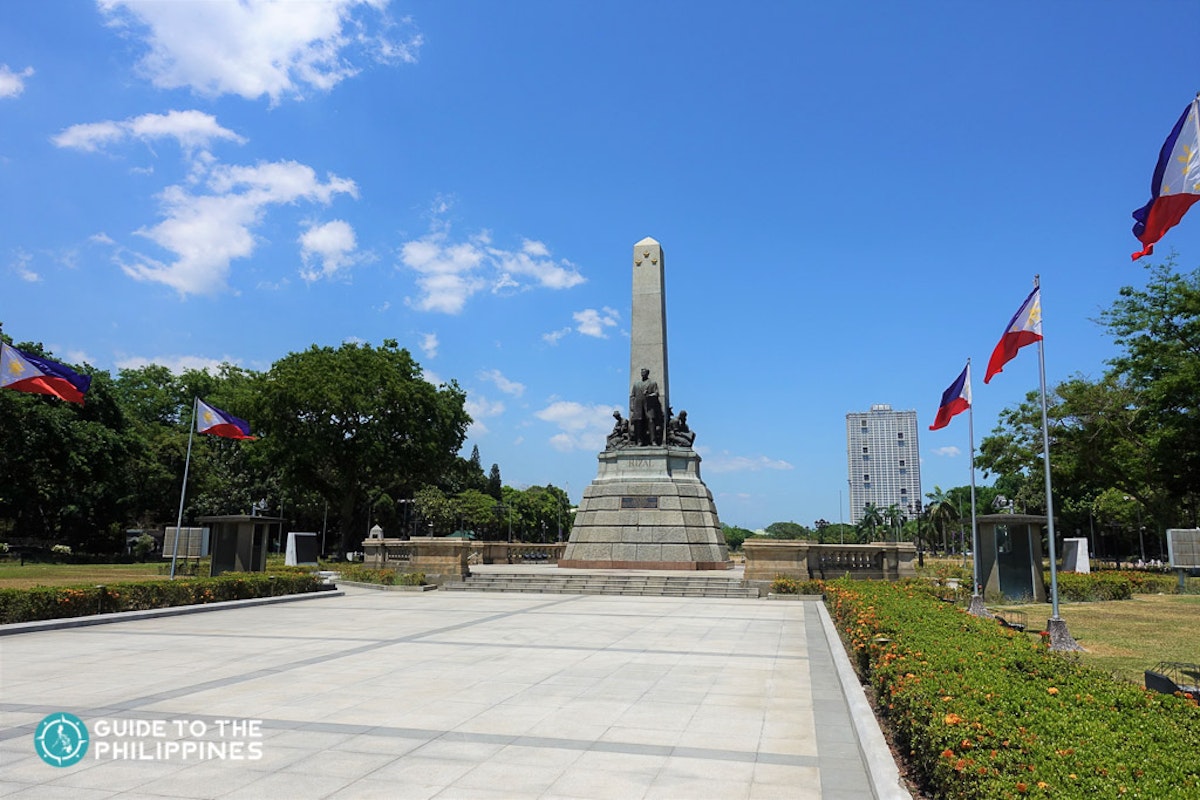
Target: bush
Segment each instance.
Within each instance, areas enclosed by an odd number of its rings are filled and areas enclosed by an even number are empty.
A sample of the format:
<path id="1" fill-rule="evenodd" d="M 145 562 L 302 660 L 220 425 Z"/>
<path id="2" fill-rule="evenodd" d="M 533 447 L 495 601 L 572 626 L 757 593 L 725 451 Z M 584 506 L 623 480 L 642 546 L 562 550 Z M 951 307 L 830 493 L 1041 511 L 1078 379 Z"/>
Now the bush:
<path id="1" fill-rule="evenodd" d="M 347 581 L 385 585 L 411 585 L 416 586 L 425 585 L 426 577 L 424 573 L 399 573 L 394 569 L 383 569 L 368 567 L 358 564 L 337 565 L 336 570 L 341 577 Z"/>
<path id="2" fill-rule="evenodd" d="M 783 575 L 777 575 L 772 582 L 769 591 L 774 594 L 811 595 L 823 595 L 823 585 L 821 581 L 803 581 Z"/>
<path id="3" fill-rule="evenodd" d="M 103 613 L 151 609 L 320 591 L 323 585 L 314 574 L 292 575 L 268 575 L 260 573 L 230 573 L 217 577 L 114 584 L 110 586 L 36 587 L 29 589 L 0 589 L 0 624 L 75 617 Z"/>
<path id="4" fill-rule="evenodd" d="M 1065 798 L 1137 797 L 1161 800 L 1200 797 L 1200 763 L 1186 755 L 1200 748 L 1200 710 L 1194 698 L 1156 694 L 1088 668 L 1048 650 L 1026 635 L 1001 627 L 993 620 L 977 618 L 905 585 L 841 580 L 826 584 L 826 601 L 856 665 L 873 686 L 881 714 L 892 726 L 898 743 L 931 796 L 972 800 L 1033 796 Z"/>

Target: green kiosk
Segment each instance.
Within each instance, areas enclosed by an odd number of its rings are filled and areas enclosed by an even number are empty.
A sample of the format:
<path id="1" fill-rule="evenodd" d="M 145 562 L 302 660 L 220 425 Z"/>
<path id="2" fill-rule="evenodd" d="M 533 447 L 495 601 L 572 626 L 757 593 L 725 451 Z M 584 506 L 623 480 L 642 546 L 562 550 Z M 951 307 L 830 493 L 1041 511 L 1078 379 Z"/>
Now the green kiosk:
<path id="1" fill-rule="evenodd" d="M 226 572 L 265 572 L 268 542 L 279 540 L 285 520 L 281 518 L 247 515 L 225 515 L 199 518 L 198 523 L 210 529 L 210 547 L 211 563 L 210 576 L 216 576 Z"/>

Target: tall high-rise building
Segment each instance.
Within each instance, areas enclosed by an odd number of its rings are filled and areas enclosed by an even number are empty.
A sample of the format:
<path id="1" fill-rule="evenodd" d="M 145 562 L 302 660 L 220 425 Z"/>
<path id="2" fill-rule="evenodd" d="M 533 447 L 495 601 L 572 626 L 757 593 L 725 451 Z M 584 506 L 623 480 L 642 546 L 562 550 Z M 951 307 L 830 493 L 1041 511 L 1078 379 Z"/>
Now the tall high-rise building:
<path id="1" fill-rule="evenodd" d="M 916 411 L 893 411 L 889 404 L 876 404 L 867 412 L 850 412 L 846 416 L 849 503 L 851 523 L 856 525 L 863 519 L 865 504 L 872 503 L 882 511 L 895 503 L 910 520 L 918 513 L 922 502 L 919 449 Z"/>

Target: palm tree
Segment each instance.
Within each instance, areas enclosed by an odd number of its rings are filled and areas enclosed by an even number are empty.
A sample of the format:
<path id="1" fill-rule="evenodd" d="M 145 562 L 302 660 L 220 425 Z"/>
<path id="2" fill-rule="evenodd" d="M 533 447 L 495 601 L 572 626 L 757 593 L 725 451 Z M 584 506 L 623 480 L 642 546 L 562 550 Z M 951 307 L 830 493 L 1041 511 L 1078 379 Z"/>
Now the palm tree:
<path id="1" fill-rule="evenodd" d="M 883 515 L 888 524 L 889 528 L 893 533 L 893 537 L 898 540 L 898 536 L 896 532 L 899 526 L 902 515 L 898 504 L 893 503 L 883 511 Z"/>
<path id="2" fill-rule="evenodd" d="M 934 491 L 926 494 L 930 501 L 927 507 L 928 519 L 935 528 L 941 531 L 943 542 L 943 552 L 949 554 L 947 532 L 948 526 L 959 518 L 959 511 L 947 492 L 943 491 L 940 487 L 935 485 Z"/>
<path id="3" fill-rule="evenodd" d="M 861 524 L 865 525 L 869 525 L 873 542 L 875 539 L 876 526 L 882 524 L 884 520 L 880 510 L 873 502 L 867 502 L 864 506 Z"/>

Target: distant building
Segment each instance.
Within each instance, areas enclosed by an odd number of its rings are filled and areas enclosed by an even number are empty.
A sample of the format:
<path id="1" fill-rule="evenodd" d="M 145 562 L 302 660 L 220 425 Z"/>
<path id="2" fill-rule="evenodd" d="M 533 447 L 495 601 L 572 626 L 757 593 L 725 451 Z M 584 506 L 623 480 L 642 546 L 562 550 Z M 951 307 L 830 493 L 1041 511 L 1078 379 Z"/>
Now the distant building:
<path id="1" fill-rule="evenodd" d="M 909 519 L 915 517 L 922 502 L 919 448 L 916 411 L 893 411 L 889 404 L 876 404 L 867 412 L 851 412 L 846 415 L 849 508 L 852 525 L 862 521 L 866 504 L 873 503 L 882 511 L 895 503 Z"/>

